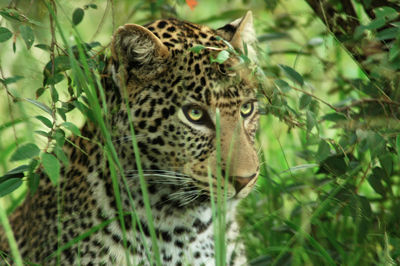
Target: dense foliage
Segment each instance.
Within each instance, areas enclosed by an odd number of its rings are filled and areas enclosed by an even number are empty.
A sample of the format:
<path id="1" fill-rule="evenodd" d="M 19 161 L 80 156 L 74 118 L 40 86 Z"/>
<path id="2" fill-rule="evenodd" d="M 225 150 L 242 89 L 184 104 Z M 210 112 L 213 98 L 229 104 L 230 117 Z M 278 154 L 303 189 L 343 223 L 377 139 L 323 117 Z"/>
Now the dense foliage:
<path id="1" fill-rule="evenodd" d="M 0 151 L 0 212 L 11 211 L 24 199 L 27 185 L 33 194 L 38 183 L 37 169 L 43 169 L 52 181 L 57 184 L 61 164 L 69 164 L 61 148 L 71 134 L 80 135 L 79 127 L 84 119 L 96 120 L 103 113 L 100 105 L 93 104 L 92 89 L 96 87 L 103 64 L 100 58 L 104 52 L 107 56 L 110 37 L 116 26 L 129 22 L 141 24 L 156 18 L 175 16 L 196 22 L 219 26 L 244 14 L 249 9 L 254 11 L 256 29 L 259 36 L 259 64 L 265 76 L 264 85 L 260 90 L 261 110 L 263 114 L 258 135 L 262 170 L 257 190 L 244 201 L 240 209 L 241 234 L 253 265 L 304 265 L 367 265 L 400 263 L 400 149 L 400 5 L 393 1 L 344 0 L 266 1 L 199 1 L 196 7 L 196 1 L 138 1 L 131 1 L 53 2 L 13 1 L 0 7 Z"/>

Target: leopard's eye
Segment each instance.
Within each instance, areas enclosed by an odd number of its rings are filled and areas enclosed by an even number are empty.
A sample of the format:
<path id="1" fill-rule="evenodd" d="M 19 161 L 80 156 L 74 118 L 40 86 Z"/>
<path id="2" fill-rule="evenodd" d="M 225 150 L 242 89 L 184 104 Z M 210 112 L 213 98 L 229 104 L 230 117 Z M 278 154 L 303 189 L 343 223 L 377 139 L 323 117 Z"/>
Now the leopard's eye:
<path id="1" fill-rule="evenodd" d="M 245 118 L 251 115 L 254 109 L 254 106 L 252 102 L 248 102 L 244 104 L 243 104 L 240 109 L 240 112 L 243 118 Z"/>
<path id="2" fill-rule="evenodd" d="M 204 112 L 200 107 L 194 106 L 187 106 L 183 107 L 183 112 L 188 120 L 193 123 L 197 123 L 197 124 L 201 123 L 204 117 Z"/>

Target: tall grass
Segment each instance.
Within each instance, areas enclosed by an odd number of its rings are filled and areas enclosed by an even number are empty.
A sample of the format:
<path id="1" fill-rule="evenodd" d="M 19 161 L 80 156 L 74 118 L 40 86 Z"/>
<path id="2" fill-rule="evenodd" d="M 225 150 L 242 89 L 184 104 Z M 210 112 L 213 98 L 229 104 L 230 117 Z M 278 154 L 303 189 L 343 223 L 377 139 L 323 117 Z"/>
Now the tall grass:
<path id="1" fill-rule="evenodd" d="M 13 257 L 16 266 L 22 266 L 23 264 L 21 255 L 18 249 L 18 247 L 11 227 L 7 217 L 6 211 L 0 204 L 0 222 L 3 227 L 5 233 L 8 240 L 11 253 Z"/>
<path id="2" fill-rule="evenodd" d="M 354 143 L 346 148 L 360 158 L 360 164 L 342 176 L 335 176 L 328 173 L 317 173 L 321 162 L 316 159 L 320 141 L 326 141 L 330 154 L 340 152 L 344 144 L 354 140 L 346 138 L 349 132 L 338 128 L 339 123 L 322 120 L 324 114 L 336 113 L 315 97 L 304 96 L 302 90 L 332 105 L 341 107 L 368 96 L 365 91 L 344 86 L 356 77 L 365 80 L 365 75 L 342 47 L 315 18 L 303 1 L 290 0 L 280 1 L 276 9 L 262 0 L 243 2 L 239 7 L 232 1 L 233 10 L 226 11 L 226 3 L 215 1 L 199 1 L 198 7 L 192 12 L 176 5 L 178 14 L 192 21 L 201 21 L 216 27 L 245 13 L 241 8 L 253 10 L 262 48 L 268 55 L 259 59 L 268 76 L 274 80 L 281 79 L 291 84 L 275 91 L 279 101 L 269 104 L 268 111 L 276 116 L 262 116 L 258 138 L 261 145 L 261 169 L 257 190 L 248 196 L 239 207 L 240 214 L 241 236 L 253 265 L 330 265 L 334 264 L 353 265 L 387 265 L 399 262 L 400 239 L 396 231 L 396 208 L 399 204 L 396 198 L 399 192 L 398 155 L 400 148 L 400 139 L 394 127 L 384 137 L 391 140 L 386 143 L 391 159 L 379 158 L 371 162 L 372 138 L 363 138 L 370 128 L 371 124 L 357 130 Z M 55 19 L 57 38 L 61 38 L 60 45 L 68 54 L 72 54 L 71 46 L 76 44 L 78 49 L 77 58 L 69 56 L 73 81 L 80 84 L 87 98 L 92 111 L 86 118 L 94 120 L 99 126 L 105 140 L 103 148 L 110 167 L 119 216 L 94 227 L 61 246 L 49 258 L 59 257 L 62 251 L 74 245 L 113 222 L 118 221 L 125 228 L 123 216 L 128 215 L 132 217 L 133 228 L 138 224 L 141 237 L 145 237 L 133 203 L 129 195 L 132 209 L 125 213 L 121 207 L 121 188 L 126 189 L 126 180 L 113 144 L 107 121 L 108 110 L 99 77 L 93 74 L 88 64 L 85 45 L 86 35 L 94 31 L 91 24 L 97 18 L 87 11 L 84 25 L 72 27 L 70 22 L 63 22 L 80 3 L 57 3 L 58 15 L 48 8 Z M 23 102 L 14 103 L 2 88 L 0 124 L 0 166 L 3 173 L 15 166 L 8 161 L 10 155 L 21 142 L 36 140 L 32 133 L 37 127 L 30 119 L 31 112 Z M 29 89 L 39 85 L 35 81 L 41 74 L 42 56 L 34 46 L 29 52 L 24 48 L 22 39 L 16 37 L 17 50 L 14 56 L 12 50 L 12 40 L 1 44 L 3 79 L 11 75 L 22 75 L 26 78 L 9 86 L 8 90 L 19 96 L 28 94 L 33 95 Z M 226 253 L 224 242 L 225 213 L 227 206 L 226 186 L 227 178 L 217 169 L 217 188 L 210 183 L 211 199 L 217 265 L 224 265 Z M 110 2 L 113 14 L 123 14 L 115 16 L 115 21 L 101 21 L 99 29 L 106 31 L 114 25 L 122 25 L 129 13 L 135 16 L 128 22 L 141 23 L 160 16 L 161 8 L 155 4 L 151 6 L 142 1 L 141 9 L 126 12 L 131 3 L 127 1 Z M 147 196 L 145 196 L 146 215 L 150 225 L 152 248 L 144 241 L 146 254 L 151 263 L 160 265 L 160 260 L 156 245 L 157 236 L 152 225 Z M 307 84 L 302 87 L 280 72 L 276 65 L 283 64 L 294 67 L 302 75 Z M 25 198 L 25 192 L 19 191 L 6 199 L 0 199 L 1 211 L 9 213 Z M 21 262 L 6 216 L 1 215 L 0 222 L 6 231 L 15 263 Z M 393 167 L 393 174 L 388 177 L 384 175 L 373 176 L 373 168 Z M 374 176 L 389 192 L 382 196 L 374 190 Z M 313 122 L 309 110 L 316 113 L 316 126 L 308 132 L 307 127 Z M 129 118 L 134 151 L 138 155 L 131 117 Z M 147 195 L 144 179 L 140 173 L 140 183 L 143 194 Z M 316 38 L 322 39 L 322 45 L 315 46 L 309 41 Z M 362 12 L 359 1 L 352 1 L 358 13 Z M 130 236 L 122 229 L 124 247 Z M 352 158 L 346 154 L 345 163 L 353 167 Z M 221 151 L 217 151 L 218 168 L 221 162 Z M 60 91 L 67 86 L 66 82 L 56 86 Z M 139 170 L 141 158 L 134 158 Z M 131 258 L 127 250 L 126 259 L 128 264 Z M 390 187 L 386 183 L 386 177 L 392 182 Z M 380 128 L 372 128 L 374 132 L 379 132 Z M 12 27 L 2 21 L 2 26 Z M 356 111 L 350 108 L 348 115 Z M 6 58 L 3 51 L 9 51 Z M 120 176 L 123 184 L 117 182 Z M 33 14 L 26 11 L 27 17 Z M 38 31 L 45 32 L 41 26 Z M 101 37 L 108 40 L 110 36 Z"/>

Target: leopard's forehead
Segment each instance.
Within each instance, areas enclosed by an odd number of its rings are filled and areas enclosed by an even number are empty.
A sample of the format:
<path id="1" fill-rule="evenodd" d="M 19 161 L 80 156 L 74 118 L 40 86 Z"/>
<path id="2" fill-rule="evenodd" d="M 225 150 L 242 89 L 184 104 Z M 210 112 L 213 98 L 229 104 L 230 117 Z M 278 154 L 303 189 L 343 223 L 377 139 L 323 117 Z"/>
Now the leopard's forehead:
<path id="1" fill-rule="evenodd" d="M 165 19 L 155 21 L 145 27 L 159 38 L 164 45 L 167 46 L 170 53 L 170 68 L 165 81 L 171 89 L 175 86 L 186 92 L 186 98 L 190 101 L 200 102 L 207 106 L 214 105 L 220 108 L 229 108 L 233 106 L 237 106 L 248 98 L 254 98 L 255 92 L 255 88 L 254 84 L 249 77 L 249 72 L 241 70 L 233 70 L 238 65 L 239 61 L 237 56 L 232 54 L 226 61 L 217 63 L 212 59 L 217 57 L 220 52 L 229 48 L 228 42 L 223 40 L 216 30 L 204 25 L 200 25 L 175 19 Z M 200 45 L 204 48 L 197 51 L 193 48 Z"/>
<path id="2" fill-rule="evenodd" d="M 152 32 L 168 47 L 170 51 L 180 51 L 189 49 L 196 45 L 202 45 L 212 47 L 224 47 L 223 41 L 218 40 L 216 31 L 204 25 L 200 25 L 192 23 L 174 19 L 164 19 L 155 21 L 150 24 L 146 25 L 147 29 L 148 29 Z"/>

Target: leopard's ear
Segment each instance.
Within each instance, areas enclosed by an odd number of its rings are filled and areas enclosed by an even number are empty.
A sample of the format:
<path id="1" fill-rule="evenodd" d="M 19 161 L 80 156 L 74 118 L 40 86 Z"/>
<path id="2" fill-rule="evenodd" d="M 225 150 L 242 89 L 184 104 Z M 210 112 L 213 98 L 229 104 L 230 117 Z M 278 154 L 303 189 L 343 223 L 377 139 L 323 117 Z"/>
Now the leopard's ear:
<path id="1" fill-rule="evenodd" d="M 233 47 L 240 50 L 244 53 L 244 44 L 246 44 L 249 58 L 256 60 L 255 46 L 257 38 L 253 23 L 253 16 L 251 11 L 248 11 L 245 16 L 234 21 L 218 29 L 217 28 L 217 32 L 221 37 L 230 42 Z"/>
<path id="2" fill-rule="evenodd" d="M 119 27 L 115 34 L 114 34 L 111 46 L 112 56 L 114 60 L 115 60 L 126 69 L 128 76 L 130 73 L 135 74 L 140 78 L 142 78 L 159 74 L 163 69 L 164 63 L 169 55 L 169 49 L 163 44 L 159 38 L 146 28 L 142 26 L 134 24 L 126 24 L 126 25 Z"/>

